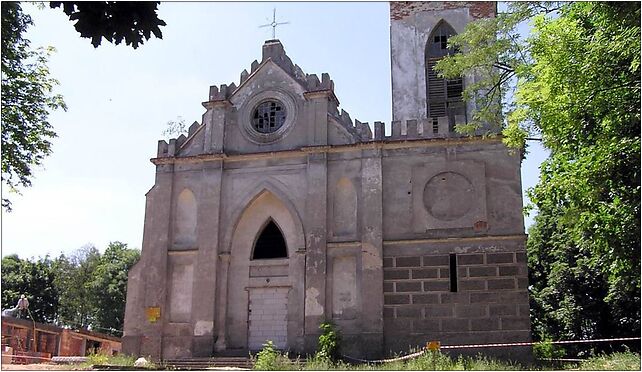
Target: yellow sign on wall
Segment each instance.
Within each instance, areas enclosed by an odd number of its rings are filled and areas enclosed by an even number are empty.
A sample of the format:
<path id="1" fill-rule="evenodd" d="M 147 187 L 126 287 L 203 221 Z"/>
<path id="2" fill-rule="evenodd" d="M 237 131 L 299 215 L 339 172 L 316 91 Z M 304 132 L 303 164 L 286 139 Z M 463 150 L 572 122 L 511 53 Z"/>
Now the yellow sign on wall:
<path id="1" fill-rule="evenodd" d="M 436 351 L 440 349 L 440 341 L 431 341 L 426 344 L 426 348 L 431 351 Z"/>
<path id="2" fill-rule="evenodd" d="M 160 319 L 161 312 L 160 307 L 147 307 L 145 311 L 146 315 L 147 318 L 150 323 L 154 323 L 159 319 Z"/>

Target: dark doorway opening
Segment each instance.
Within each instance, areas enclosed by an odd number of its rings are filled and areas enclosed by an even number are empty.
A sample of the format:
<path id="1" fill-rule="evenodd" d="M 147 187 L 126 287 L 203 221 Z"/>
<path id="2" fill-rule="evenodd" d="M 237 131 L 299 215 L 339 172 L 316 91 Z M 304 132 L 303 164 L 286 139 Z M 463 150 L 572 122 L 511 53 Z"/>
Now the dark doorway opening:
<path id="1" fill-rule="evenodd" d="M 253 252 L 252 260 L 259 259 L 287 258 L 287 249 L 284 237 L 279 227 L 275 224 L 273 220 L 270 220 L 264 228 L 256 241 Z"/>

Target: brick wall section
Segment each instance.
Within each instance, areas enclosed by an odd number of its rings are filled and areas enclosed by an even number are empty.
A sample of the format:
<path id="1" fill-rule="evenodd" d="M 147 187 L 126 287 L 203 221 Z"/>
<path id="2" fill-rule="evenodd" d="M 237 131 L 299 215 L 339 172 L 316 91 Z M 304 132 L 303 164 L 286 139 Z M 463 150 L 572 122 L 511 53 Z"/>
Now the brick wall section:
<path id="1" fill-rule="evenodd" d="M 384 331 L 387 336 L 398 338 L 409 334 L 417 339 L 434 340 L 445 340 L 448 334 L 461 333 L 480 336 L 479 341 L 501 339 L 501 334 L 510 331 L 530 331 L 527 286 L 527 275 L 526 254 L 522 252 L 511 252 L 457 254 L 458 292 L 450 292 L 449 254 L 387 257 L 384 260 Z"/>
<path id="2" fill-rule="evenodd" d="M 390 16 L 391 20 L 399 20 L 418 12 L 425 11 L 436 11 L 466 7 L 470 9 L 470 15 L 473 19 L 494 17 L 496 13 L 496 2 L 461 2 L 455 1 L 433 2 L 411 1 L 402 1 L 400 2 L 390 2 Z"/>

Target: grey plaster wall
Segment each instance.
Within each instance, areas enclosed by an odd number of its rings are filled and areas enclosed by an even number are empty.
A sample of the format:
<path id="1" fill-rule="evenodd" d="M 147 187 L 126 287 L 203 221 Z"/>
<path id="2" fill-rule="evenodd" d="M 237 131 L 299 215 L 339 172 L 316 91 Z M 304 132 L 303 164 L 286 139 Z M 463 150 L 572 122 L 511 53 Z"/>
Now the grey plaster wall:
<path id="1" fill-rule="evenodd" d="M 351 356 L 376 358 L 392 351 L 403 351 L 435 338 L 447 343 L 529 339 L 525 264 L 519 154 L 511 154 L 497 138 L 452 138 L 442 120 L 438 131 L 427 131 L 421 120 L 393 121 L 393 134 L 385 135 L 382 123 L 375 123 L 375 136 L 367 125 L 338 110 L 330 77 L 305 74 L 287 58 L 280 43 L 269 40 L 263 48 L 263 59 L 241 74 L 239 85 L 211 87 L 202 122 L 191 125 L 188 135 L 159 143 L 157 157 L 152 160 L 157 170 L 155 184 L 147 195 L 142 257 L 129 274 L 124 343 L 124 352 L 164 359 L 208 356 L 223 353 L 245 355 L 265 338 L 274 338 L 282 348 L 306 354 L 316 351 L 320 322 L 333 321 L 344 335 L 343 351 Z M 249 131 L 248 112 L 266 96 L 282 100 L 292 115 L 279 134 L 262 137 Z M 252 250 L 259 234 L 270 220 L 281 230 L 288 250 L 285 258 L 252 260 Z M 448 260 L 451 253 L 457 256 L 458 292 L 451 292 L 452 271 Z M 150 310 L 160 310 L 159 318 L 150 317 Z"/>
<path id="2" fill-rule="evenodd" d="M 461 33 L 471 19 L 468 8 L 455 8 L 429 12 L 416 12 L 402 19 L 391 22 L 390 31 L 393 110 L 393 120 L 413 119 L 422 119 L 427 117 L 426 94 L 425 50 L 428 38 L 440 21 L 444 21 L 451 25 L 457 33 Z"/>

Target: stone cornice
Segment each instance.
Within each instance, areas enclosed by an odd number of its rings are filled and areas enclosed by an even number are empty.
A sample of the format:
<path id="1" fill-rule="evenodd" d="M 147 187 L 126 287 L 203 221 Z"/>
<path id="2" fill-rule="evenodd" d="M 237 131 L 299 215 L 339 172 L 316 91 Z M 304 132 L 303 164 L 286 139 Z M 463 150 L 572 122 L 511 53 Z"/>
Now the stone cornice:
<path id="1" fill-rule="evenodd" d="M 338 107 L 340 104 L 338 99 L 332 89 L 323 89 L 323 90 L 319 90 L 304 92 L 303 95 L 305 99 L 323 98 L 327 98 L 335 102 Z"/>
<path id="2" fill-rule="evenodd" d="M 371 149 L 388 150 L 427 147 L 454 146 L 475 143 L 501 143 L 501 136 L 491 138 L 485 137 L 477 136 L 475 137 L 422 139 L 393 141 L 374 141 L 343 145 L 312 146 L 308 146 L 295 149 L 257 153 L 235 154 L 216 153 L 212 154 L 203 154 L 181 157 L 160 157 L 149 159 L 153 164 L 158 165 L 181 163 L 181 164 L 192 163 L 196 163 L 206 161 L 246 161 L 260 159 L 288 158 L 304 156 L 313 153 L 336 153 L 358 151 Z"/>
<path id="3" fill-rule="evenodd" d="M 213 100 L 215 101 L 210 101 L 202 102 L 202 106 L 207 109 L 209 109 L 217 107 L 225 107 L 223 108 L 231 107 L 232 105 L 229 100 Z"/>

